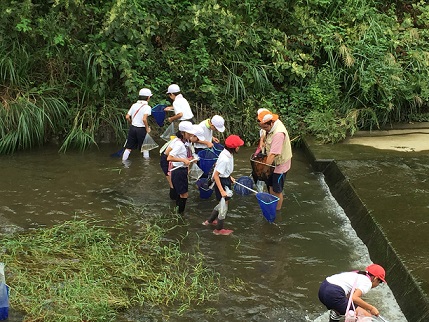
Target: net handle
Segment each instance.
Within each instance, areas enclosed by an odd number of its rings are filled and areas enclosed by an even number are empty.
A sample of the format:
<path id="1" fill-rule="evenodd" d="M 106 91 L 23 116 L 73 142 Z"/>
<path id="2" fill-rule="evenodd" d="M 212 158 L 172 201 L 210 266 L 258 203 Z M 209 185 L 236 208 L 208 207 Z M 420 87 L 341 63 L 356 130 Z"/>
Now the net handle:
<path id="1" fill-rule="evenodd" d="M 170 172 L 180 168 L 184 166 L 177 166 L 173 168 L 170 170 Z M 192 163 L 199 160 L 198 158 L 193 158 L 195 159 L 190 160 L 190 163 Z"/>
<path id="2" fill-rule="evenodd" d="M 236 181 L 235 180 L 235 184 L 239 184 L 238 185 L 243 187 L 255 193 L 257 193 L 259 192 L 248 187 L 247 186 L 240 183 Z"/>
<path id="3" fill-rule="evenodd" d="M 253 162 L 265 165 L 266 166 L 268 166 L 273 168 L 277 167 L 275 165 L 269 164 L 259 161 L 255 160 L 251 155 L 250 160 L 252 162 Z"/>

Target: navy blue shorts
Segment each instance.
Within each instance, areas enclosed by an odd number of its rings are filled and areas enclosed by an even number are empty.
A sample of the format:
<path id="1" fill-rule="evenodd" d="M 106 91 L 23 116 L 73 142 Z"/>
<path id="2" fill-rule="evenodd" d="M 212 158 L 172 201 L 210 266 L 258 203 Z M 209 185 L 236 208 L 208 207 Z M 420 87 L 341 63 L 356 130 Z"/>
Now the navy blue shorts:
<path id="1" fill-rule="evenodd" d="M 160 157 L 160 166 L 165 175 L 167 176 L 168 174 L 169 161 L 167 161 L 167 155 L 164 153 L 162 153 Z"/>
<path id="2" fill-rule="evenodd" d="M 273 173 L 268 179 L 266 183 L 267 187 L 272 187 L 273 191 L 277 193 L 281 193 L 283 191 L 284 185 L 285 180 L 287 172 L 279 174 L 277 173 Z"/>
<path id="3" fill-rule="evenodd" d="M 127 149 L 138 149 L 140 150 L 147 133 L 145 127 L 136 127 L 132 125 L 131 125 L 128 132 L 127 141 L 125 147 Z"/>
<path id="4" fill-rule="evenodd" d="M 183 167 L 175 170 L 171 172 L 171 179 L 173 186 L 177 193 L 178 194 L 184 194 L 188 192 L 188 169 L 187 167 Z"/>
<path id="5" fill-rule="evenodd" d="M 340 315 L 345 315 L 348 303 L 348 299 L 344 291 L 340 286 L 330 283 L 326 280 L 324 280 L 321 285 L 319 289 L 318 295 L 319 299 L 329 310 L 333 310 L 337 311 Z"/>
<path id="6" fill-rule="evenodd" d="M 226 178 L 220 178 L 220 182 L 221 182 L 223 188 L 225 189 L 226 185 L 231 191 L 231 181 L 230 177 Z M 218 188 L 215 182 L 214 187 L 214 189 L 217 201 L 220 201 L 222 197 Z M 227 201 L 232 198 L 229 197 L 226 197 L 225 200 Z"/>

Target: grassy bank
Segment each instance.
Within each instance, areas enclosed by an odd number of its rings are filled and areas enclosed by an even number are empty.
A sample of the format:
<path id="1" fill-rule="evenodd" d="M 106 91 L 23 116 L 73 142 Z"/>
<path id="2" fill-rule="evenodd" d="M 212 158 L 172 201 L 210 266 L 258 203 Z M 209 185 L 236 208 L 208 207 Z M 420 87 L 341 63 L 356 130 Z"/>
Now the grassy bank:
<path id="1" fill-rule="evenodd" d="M 182 252 L 178 241 L 166 241 L 165 236 L 168 229 L 154 224 L 148 223 L 129 229 L 126 222 L 121 219 L 116 227 L 106 227 L 86 220 L 70 221 L 48 228 L 39 229 L 6 237 L 0 250 L 2 261 L 6 263 L 6 279 L 11 288 L 10 303 L 12 309 L 22 311 L 27 321 L 115 321 L 118 313 L 132 307 L 155 307 L 184 312 L 192 305 L 197 305 L 217 297 L 219 290 L 219 276 L 205 266 L 202 254 L 197 249 L 193 254 Z"/>

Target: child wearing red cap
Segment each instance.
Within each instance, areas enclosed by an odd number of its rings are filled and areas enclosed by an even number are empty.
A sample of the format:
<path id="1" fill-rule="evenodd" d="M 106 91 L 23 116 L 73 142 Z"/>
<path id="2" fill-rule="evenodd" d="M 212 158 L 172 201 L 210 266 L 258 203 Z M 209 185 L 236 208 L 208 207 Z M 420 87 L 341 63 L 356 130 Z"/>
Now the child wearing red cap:
<path id="1" fill-rule="evenodd" d="M 202 223 L 205 225 L 216 224 L 216 229 L 212 232 L 217 235 L 228 235 L 234 231 L 227 229 L 223 229 L 224 222 L 228 208 L 229 199 L 231 198 L 231 194 L 228 194 L 228 190 L 231 190 L 231 183 L 235 181 L 231 174 L 233 172 L 234 162 L 233 154 L 238 152 L 239 148 L 244 145 L 244 141 L 237 135 L 229 135 L 225 141 L 225 147 L 219 155 L 218 159 L 216 162 L 212 178 L 215 184 L 215 189 L 216 199 L 220 202 L 213 210 L 209 219 Z"/>
<path id="2" fill-rule="evenodd" d="M 349 300 L 350 295 L 356 308 L 356 316 L 369 316 L 373 315 L 378 316 L 379 312 L 377 308 L 363 300 L 361 297 L 372 289 L 385 281 L 385 272 L 384 268 L 377 264 L 372 264 L 366 267 L 365 271 L 360 271 L 344 272 L 327 277 L 321 285 L 318 293 L 319 299 L 330 311 L 330 322 L 340 321 L 341 314 L 345 316 Z M 351 296 L 350 293 L 354 289 L 353 293 Z"/>

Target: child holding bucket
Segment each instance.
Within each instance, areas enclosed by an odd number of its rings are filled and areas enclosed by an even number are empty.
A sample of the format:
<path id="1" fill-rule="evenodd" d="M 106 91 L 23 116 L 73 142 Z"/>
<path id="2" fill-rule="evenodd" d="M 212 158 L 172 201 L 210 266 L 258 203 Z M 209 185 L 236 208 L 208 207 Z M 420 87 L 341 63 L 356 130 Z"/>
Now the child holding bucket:
<path id="1" fill-rule="evenodd" d="M 231 183 L 235 181 L 231 176 L 234 166 L 234 161 L 233 154 L 238 152 L 239 148 L 244 145 L 244 141 L 237 135 L 229 135 L 225 141 L 225 148 L 220 154 L 215 166 L 212 177 L 212 180 L 215 184 L 215 189 L 216 199 L 220 202 L 213 210 L 210 217 L 202 224 L 205 225 L 216 224 L 216 229 L 212 232 L 217 235 L 230 235 L 233 231 L 228 229 L 224 229 L 224 222 L 228 208 L 228 203 L 231 196 L 227 191 L 231 189 Z"/>

